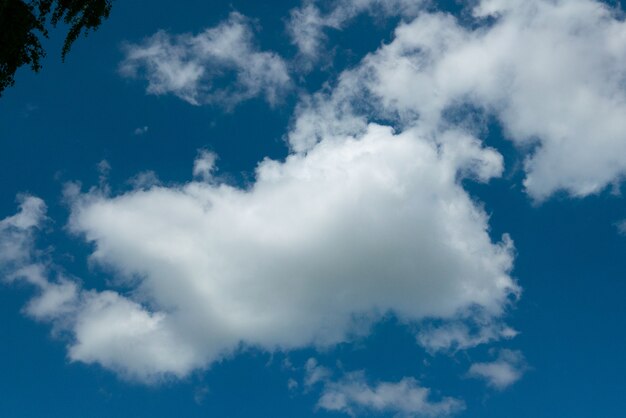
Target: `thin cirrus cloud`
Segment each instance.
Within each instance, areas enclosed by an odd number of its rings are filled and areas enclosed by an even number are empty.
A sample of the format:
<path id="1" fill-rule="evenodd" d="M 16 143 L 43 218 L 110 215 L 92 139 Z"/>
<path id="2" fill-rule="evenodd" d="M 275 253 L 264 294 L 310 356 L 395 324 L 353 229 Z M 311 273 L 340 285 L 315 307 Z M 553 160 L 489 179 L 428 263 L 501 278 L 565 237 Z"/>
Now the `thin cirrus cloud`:
<path id="1" fill-rule="evenodd" d="M 291 81 L 285 61 L 275 53 L 259 50 L 254 43 L 254 35 L 250 21 L 241 14 L 234 12 L 225 21 L 196 35 L 187 34 L 171 35 L 164 31 L 159 31 L 138 44 L 126 43 L 124 47 L 125 59 L 120 63 L 119 70 L 123 76 L 131 78 L 145 78 L 148 83 L 147 92 L 154 95 L 173 94 L 194 105 L 217 103 L 224 106 L 231 107 L 242 101 L 261 96 L 271 105 L 277 104 L 289 88 Z M 232 77 L 234 81 L 229 79 L 225 87 L 223 80 L 226 76 Z"/>
<path id="2" fill-rule="evenodd" d="M 600 192 L 608 185 L 620 181 L 626 171 L 626 118 L 626 93 L 623 87 L 626 74 L 626 24 L 609 5 L 592 0 L 550 1 L 542 0 L 518 0 L 508 1 L 482 0 L 471 9 L 473 25 L 467 27 L 448 14 L 421 11 L 413 21 L 397 26 L 394 40 L 365 57 L 358 67 L 341 75 L 335 88 L 307 97 L 299 106 L 290 138 L 292 148 L 300 152 L 315 143 L 315 133 L 321 129 L 342 135 L 365 127 L 364 119 L 373 116 L 394 120 L 400 126 L 411 126 L 417 122 L 435 132 L 450 125 L 476 132 L 480 128 L 450 115 L 467 115 L 467 105 L 497 117 L 508 139 L 514 142 L 525 156 L 526 190 L 535 201 L 542 201 L 560 190 L 579 198 Z"/>

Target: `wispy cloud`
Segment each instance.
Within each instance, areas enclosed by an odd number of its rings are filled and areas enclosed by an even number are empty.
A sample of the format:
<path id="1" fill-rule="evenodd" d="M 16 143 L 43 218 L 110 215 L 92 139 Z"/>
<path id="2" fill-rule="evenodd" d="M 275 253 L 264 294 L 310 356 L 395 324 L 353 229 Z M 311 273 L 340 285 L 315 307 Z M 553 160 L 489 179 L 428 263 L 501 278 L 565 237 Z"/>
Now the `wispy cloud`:
<path id="1" fill-rule="evenodd" d="M 404 378 L 396 382 L 378 382 L 372 385 L 368 383 L 363 372 L 354 372 L 346 375 L 338 381 L 331 381 L 327 382 L 317 405 L 322 409 L 344 413 L 353 416 L 361 416 L 364 412 L 368 414 L 373 413 L 379 414 L 384 413 L 405 417 L 445 417 L 453 415 L 465 409 L 464 401 L 449 397 L 445 397 L 439 400 L 432 400 L 431 389 L 421 386 L 414 378 Z"/>
<path id="2" fill-rule="evenodd" d="M 138 127 L 133 131 L 134 135 L 139 136 L 143 135 L 147 133 L 149 129 L 150 128 L 146 125 L 147 126 Z"/>
<path id="3" fill-rule="evenodd" d="M 303 65 L 303 69 L 310 69 L 326 52 L 327 37 L 325 32 L 329 29 L 340 30 L 344 28 L 350 20 L 363 13 L 367 13 L 377 16 L 394 16 L 415 17 L 421 9 L 425 1 L 421 0 L 337 0 L 330 3 L 330 10 L 324 11 L 320 9 L 321 1 L 308 0 L 303 2 L 302 6 L 292 10 L 287 25 L 287 30 L 292 42 L 298 48 L 300 61 Z"/>
<path id="4" fill-rule="evenodd" d="M 271 105 L 276 104 L 290 87 L 291 82 L 286 62 L 274 52 L 259 51 L 255 45 L 253 31 L 249 19 L 234 11 L 225 21 L 196 35 L 187 34 L 171 35 L 164 31 L 160 31 L 138 44 L 127 43 L 124 47 L 125 58 L 120 65 L 120 72 L 124 77 L 145 78 L 148 83 L 147 92 L 154 95 L 173 94 L 194 105 L 210 103 L 231 107 L 242 101 L 262 95 Z M 235 81 L 226 80 L 231 75 Z"/>
<path id="5" fill-rule="evenodd" d="M 528 368 L 524 357 L 520 351 L 513 351 L 504 349 L 499 352 L 498 357 L 495 361 L 482 363 L 476 363 L 472 364 L 468 372 L 469 377 L 481 379 L 485 381 L 489 386 L 502 391 L 520 380 Z"/>

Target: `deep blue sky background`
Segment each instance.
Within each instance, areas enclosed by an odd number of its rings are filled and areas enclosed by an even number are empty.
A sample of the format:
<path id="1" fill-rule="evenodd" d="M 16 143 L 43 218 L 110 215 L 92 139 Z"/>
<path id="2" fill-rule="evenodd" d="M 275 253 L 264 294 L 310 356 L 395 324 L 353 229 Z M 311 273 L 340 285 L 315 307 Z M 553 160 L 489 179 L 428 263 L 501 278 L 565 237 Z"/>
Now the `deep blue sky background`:
<path id="1" fill-rule="evenodd" d="M 98 31 L 76 41 L 64 65 L 59 59 L 63 30 L 55 30 L 47 44 L 48 56 L 39 75 L 25 69 L 18 71 L 15 87 L 8 89 L 0 100 L 0 219 L 15 212 L 15 195 L 26 192 L 43 198 L 49 206 L 49 232 L 41 241 L 55 244 L 54 256 L 62 260 L 67 272 L 81 278 L 86 287 L 100 287 L 107 276 L 87 264 L 89 249 L 63 229 L 68 214 L 60 196 L 65 181 L 80 180 L 86 188 L 98 183 L 97 163 L 106 158 L 111 166 L 110 183 L 114 190 L 128 189 L 128 179 L 140 171 L 153 170 L 165 183 L 188 181 L 198 148 L 207 148 L 219 154 L 219 173 L 238 183 L 250 180 L 256 163 L 265 157 L 282 158 L 288 153 L 283 139 L 297 98 L 293 93 L 283 105 L 271 109 L 260 98 L 239 104 L 230 114 L 211 106 L 194 107 L 174 97 L 145 95 L 143 82 L 122 79 L 117 73 L 123 41 L 138 41 L 162 28 L 174 33 L 197 32 L 224 19 L 232 9 L 259 20 L 258 44 L 288 57 L 296 53 L 284 33 L 284 18 L 297 3 L 290 1 L 248 1 L 214 2 L 187 0 L 183 6 L 163 1 L 116 1 L 110 18 Z M 391 380 L 411 375 L 446 395 L 464 398 L 468 407 L 463 417 L 624 417 L 623 399 L 626 392 L 626 237 L 619 235 L 614 223 L 626 217 L 624 198 L 607 192 L 580 200 L 557 196 L 535 207 L 521 188 L 522 173 L 513 169 L 519 157 L 493 122 L 487 142 L 505 154 L 508 174 L 488 185 L 466 184 L 491 215 L 493 237 L 509 232 L 516 243 L 517 256 L 514 274 L 523 288 L 522 297 L 507 321 L 522 334 L 501 346 L 523 351 L 532 369 L 518 383 L 501 393 L 484 388 L 481 382 L 460 378 L 469 361 L 485 361 L 490 358 L 483 347 L 452 355 L 429 356 L 413 343 L 413 337 L 391 318 L 364 341 L 342 345 L 327 354 L 304 350 L 287 355 L 298 368 L 312 355 L 331 367 L 339 360 L 346 370 L 366 369 L 372 379 Z M 32 292 L 24 286 L 0 286 L 0 417 L 167 417 L 172 416 L 257 417 L 332 416 L 329 412 L 313 410 L 318 393 L 287 390 L 287 378 L 302 378 L 302 371 L 287 371 L 282 365 L 285 355 L 248 352 L 184 379 L 153 387 L 124 381 L 99 367 L 68 363 L 63 341 L 51 336 L 49 326 L 37 323 L 19 313 Z M 382 39 L 390 39 L 394 21 L 376 24 L 363 15 L 342 32 L 330 32 L 331 44 L 338 45 L 334 67 L 313 74 L 301 87 L 311 91 L 379 45 Z M 134 129 L 149 125 L 146 135 L 135 136 Z"/>

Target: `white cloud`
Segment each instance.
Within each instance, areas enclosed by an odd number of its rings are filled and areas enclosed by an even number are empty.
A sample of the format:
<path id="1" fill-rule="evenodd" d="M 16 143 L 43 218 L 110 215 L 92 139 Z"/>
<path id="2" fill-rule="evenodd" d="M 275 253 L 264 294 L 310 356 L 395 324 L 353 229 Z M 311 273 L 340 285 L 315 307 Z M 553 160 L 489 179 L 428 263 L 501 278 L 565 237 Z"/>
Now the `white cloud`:
<path id="1" fill-rule="evenodd" d="M 173 326 L 164 324 L 164 314 L 151 313 L 138 304 L 113 291 L 102 292 L 83 290 L 77 281 L 55 272 L 55 268 L 35 248 L 35 232 L 45 220 L 46 206 L 40 198 L 22 195 L 19 214 L 0 220 L 0 272 L 5 281 L 12 282 L 21 281 L 32 286 L 36 292 L 23 311 L 34 319 L 52 324 L 55 331 L 71 334 L 71 343 L 69 347 L 69 357 L 72 361 L 95 362 L 118 372 L 123 377 L 148 381 L 160 378 L 165 367 L 168 374 L 182 377 L 193 369 L 204 365 L 191 348 L 175 335 Z M 131 362 L 133 367 L 126 367 Z"/>
<path id="2" fill-rule="evenodd" d="M 217 158 L 216 154 L 212 152 L 205 150 L 200 150 L 196 159 L 194 162 L 193 171 L 193 175 L 205 181 L 209 181 L 212 177 L 215 169 L 215 165 Z"/>
<path id="3" fill-rule="evenodd" d="M 355 372 L 346 375 L 343 379 L 337 382 L 327 382 L 321 397 L 318 402 L 318 407 L 326 410 L 341 412 L 354 416 L 361 416 L 361 412 L 390 413 L 400 417 L 438 417 L 449 416 L 462 411 L 465 407 L 464 403 L 457 399 L 445 397 L 438 401 L 431 400 L 431 393 L 430 389 L 423 387 L 413 378 L 404 378 L 397 382 L 380 382 L 373 386 L 368 384 L 362 372 Z"/>
<path id="4" fill-rule="evenodd" d="M 126 377 L 150 381 L 156 379 L 165 372 L 178 377 L 186 376 L 194 367 L 202 367 L 204 363 L 200 355 L 191 344 L 176 331 L 176 324 L 171 322 L 164 313 L 151 313 L 137 303 L 111 291 L 96 292 L 84 291 L 82 303 L 76 311 L 72 328 L 74 340 L 69 349 L 69 356 L 72 360 L 98 364 L 115 371 Z"/>
<path id="5" fill-rule="evenodd" d="M 307 3 L 300 8 L 296 8 L 291 11 L 289 20 L 287 23 L 287 31 L 291 39 L 293 44 L 297 46 L 300 54 L 308 61 L 313 61 L 317 59 L 322 45 L 326 39 L 323 29 L 327 25 L 326 20 L 321 14 L 321 12 L 316 6 L 311 3 Z"/>
<path id="6" fill-rule="evenodd" d="M 591 0 L 554 1 L 530 0 L 526 2 L 478 2 L 474 14 L 497 13 L 494 23 L 473 30 L 461 26 L 449 15 L 421 12 L 414 22 L 399 25 L 394 41 L 366 57 L 359 67 L 342 73 L 336 86 L 302 99 L 288 135 L 292 152 L 284 161 L 263 160 L 257 168 L 255 182 L 246 188 L 232 187 L 212 177 L 217 156 L 202 150 L 193 165 L 194 182 L 164 187 L 156 181 L 138 181 L 136 189 L 116 196 L 94 189 L 84 195 L 74 191 L 70 229 L 95 246 L 91 260 L 108 270 L 116 283 L 132 290 L 125 297 L 114 290 L 92 292 L 61 276 L 54 281 L 46 264 L 23 263 L 22 274 L 42 292 L 26 310 L 33 316 L 62 324 L 72 336 L 68 354 L 72 360 L 99 364 L 134 379 L 150 380 L 169 375 L 181 377 L 248 346 L 270 351 L 332 345 L 357 337 L 382 316 L 392 312 L 402 323 L 420 326 L 416 340 L 431 352 L 466 349 L 517 334 L 503 322 L 507 308 L 521 290 L 510 276 L 514 247 L 507 235 L 495 243 L 489 235 L 488 216 L 460 185 L 464 178 L 484 182 L 503 173 L 502 156 L 473 136 L 476 131 L 466 124 L 456 125 L 443 117 L 452 107 L 470 104 L 497 115 L 514 142 L 540 144 L 528 160 L 526 187 L 538 200 L 561 187 L 578 196 L 596 191 L 621 173 L 621 160 L 606 163 L 609 171 L 601 173 L 583 159 L 621 159 L 620 125 L 613 113 L 595 114 L 603 106 L 577 106 L 571 92 L 588 93 L 603 104 L 620 99 L 624 92 L 615 86 L 622 70 L 617 67 L 622 24 Z M 267 93 L 266 84 L 258 88 L 245 84 L 246 70 L 233 51 L 278 58 L 253 48 L 247 21 L 236 13 L 227 22 L 196 36 L 156 34 L 141 47 L 129 46 L 125 71 L 146 70 L 155 93 L 171 92 L 197 104 L 221 95 L 205 83 L 214 77 L 206 65 L 214 61 L 237 74 L 241 97 Z M 22 214 L 6 219 L 1 225 L 30 225 L 24 235 L 4 226 L 2 245 L 27 261 L 36 215 L 46 207 L 29 200 Z M 469 374 L 493 380 L 493 387 L 504 387 L 521 373 L 505 350 L 497 362 L 473 364 Z M 537 169 L 548 150 L 567 146 L 580 158 L 553 167 L 549 175 Z M 428 398 L 413 380 L 391 384 L 346 386 L 374 395 L 393 387 Z M 361 401 L 328 395 L 325 406 L 344 400 L 346 412 Z M 329 379 L 318 366 L 311 369 L 309 386 Z M 398 130 L 367 122 L 372 119 L 393 121 Z M 606 42 L 592 51 L 586 36 Z M 582 53 L 589 54 L 590 64 L 576 66 Z M 585 141 L 595 126 L 599 141 Z M 582 168 L 574 176 L 567 172 L 575 162 Z M 584 186 L 602 176 L 596 189 Z"/>
<path id="7" fill-rule="evenodd" d="M 514 338 L 518 333 L 507 325 L 491 318 L 484 320 L 478 315 L 470 319 L 476 323 L 472 324 L 467 321 L 450 322 L 439 326 L 425 326 L 421 328 L 417 336 L 418 343 L 425 348 L 428 352 L 433 354 L 439 352 L 464 350 L 494 341 Z"/>
<path id="8" fill-rule="evenodd" d="M 303 382 L 305 387 L 309 388 L 313 386 L 318 383 L 322 383 L 327 381 L 332 375 L 332 371 L 324 366 L 320 366 L 315 358 L 309 358 L 305 364 L 305 376 Z"/>
<path id="9" fill-rule="evenodd" d="M 44 202 L 40 199 L 30 196 L 19 196 L 20 206 L 19 212 L 15 215 L 5 218 L 0 221 L 0 267 L 10 268 L 15 270 L 30 259 L 34 231 L 38 228 L 45 218 L 46 206 Z"/>
<path id="10" fill-rule="evenodd" d="M 503 390 L 520 380 L 527 369 L 526 362 L 521 352 L 502 349 L 499 354 L 498 359 L 492 362 L 484 363 L 478 363 L 472 364 L 468 372 L 468 376 L 484 380 L 489 386 L 499 390 Z"/>
<path id="11" fill-rule="evenodd" d="M 30 301 L 26 307 L 26 313 L 37 319 L 44 320 L 51 318 L 58 318 L 73 312 L 78 292 L 78 285 L 69 279 L 62 278 L 56 283 L 52 283 L 48 282 L 44 271 L 40 271 L 39 279 L 41 280 L 40 293 Z M 20 276 L 34 266 L 30 266 L 18 272 L 16 277 L 24 278 L 26 276 Z"/>
<path id="12" fill-rule="evenodd" d="M 320 58 L 325 51 L 324 47 L 327 40 L 325 31 L 330 28 L 337 30 L 343 29 L 350 20 L 363 13 L 367 13 L 378 16 L 394 16 L 413 17 L 418 13 L 425 0 L 337 0 L 332 2 L 328 11 L 324 12 L 318 7 L 319 1 L 304 1 L 301 7 L 293 9 L 290 13 L 290 17 L 287 23 L 287 31 L 294 45 L 298 46 L 299 54 L 304 60 L 307 69 Z"/>
<path id="13" fill-rule="evenodd" d="M 357 77 L 353 77 L 351 72 L 344 72 L 340 77 L 339 86 L 331 91 L 323 91 L 307 96 L 302 97 L 296 108 L 291 128 L 288 134 L 288 142 L 292 151 L 300 153 L 306 152 L 324 138 L 341 137 L 363 134 L 367 127 L 367 119 L 362 115 L 356 113 L 353 103 L 359 95 L 365 88 Z"/>
<path id="14" fill-rule="evenodd" d="M 138 44 L 129 44 L 124 45 L 125 58 L 120 65 L 120 73 L 127 77 L 145 77 L 148 82 L 147 92 L 156 95 L 173 94 L 192 104 L 216 103 L 231 107 L 242 101 L 261 95 L 272 105 L 279 101 L 290 86 L 291 82 L 286 63 L 274 52 L 259 51 L 255 45 L 250 21 L 239 13 L 233 12 L 227 20 L 196 35 L 184 34 L 173 36 L 164 31 L 160 31 Z M 222 88 L 220 84 L 225 75 L 234 75 L 235 81 Z"/>
<path id="15" fill-rule="evenodd" d="M 338 0 L 325 9 L 316 2 L 306 2 L 292 12 L 287 29 L 303 55 L 315 59 L 325 39 L 324 28 L 341 29 L 350 19 L 361 13 L 402 16 L 407 19 L 417 16 L 413 22 L 400 24 L 392 42 L 366 57 L 358 68 L 343 73 L 338 86 L 328 95 L 318 94 L 306 99 L 299 105 L 289 137 L 293 151 L 304 151 L 321 138 L 333 134 L 354 134 L 365 127 L 368 117 L 395 118 L 399 126 L 412 126 L 417 122 L 435 132 L 451 123 L 445 116 L 467 104 L 497 116 L 509 138 L 527 154 L 525 187 L 537 202 L 560 190 L 579 197 L 599 192 L 609 184 L 620 181 L 626 170 L 626 123 L 622 116 L 626 110 L 626 93 L 623 87 L 626 76 L 626 23 L 617 18 L 610 6 L 595 0 L 515 0 L 509 1 L 481 0 L 473 8 L 473 24 L 471 28 L 460 24 L 449 14 L 425 12 L 421 1 Z M 262 94 L 273 104 L 290 82 L 286 63 L 275 54 L 259 51 L 253 46 L 250 25 L 243 16 L 234 12 L 227 21 L 198 35 L 181 35 L 176 37 L 160 32 L 140 45 L 129 45 L 121 70 L 126 75 L 145 73 L 149 81 L 148 91 L 156 94 L 173 93 L 192 103 L 223 101 L 228 105 Z M 223 70 L 236 74 L 235 88 L 214 89 L 212 85 Z"/>
<path id="16" fill-rule="evenodd" d="M 77 315 L 71 358 L 91 363 L 96 362 L 130 376 L 148 379 L 165 374 L 183 375 L 196 367 L 203 367 L 242 346 L 253 346 L 272 351 L 333 344 L 348 340 L 389 311 L 408 324 L 432 317 L 458 322 L 479 310 L 483 316 L 498 318 L 504 314 L 510 298 L 520 291 L 509 275 L 513 258 L 509 237 L 494 245 L 488 234 L 487 217 L 460 186 L 459 180 L 468 176 L 484 182 L 502 171 L 502 159 L 494 150 L 481 148 L 478 140 L 452 130 L 434 141 L 415 128 L 394 136 L 390 128 L 371 124 L 362 137 L 327 138 L 305 154 L 290 155 L 285 162 L 266 160 L 258 166 L 256 183 L 244 190 L 216 182 L 193 182 L 175 187 L 154 187 L 113 197 L 92 192 L 74 198 L 70 228 L 96 246 L 91 260 L 104 266 L 134 289 L 131 301 L 116 294 L 83 295 L 86 305 Z"/>
<path id="17" fill-rule="evenodd" d="M 113 198 L 93 188 L 88 194 L 67 193 L 72 202 L 71 229 L 96 245 L 92 258 L 134 289 L 128 297 L 110 289 L 100 292 L 82 289 L 78 282 L 56 274 L 49 263 L 40 261 L 32 237 L 45 218 L 45 205 L 39 198 L 24 198 L 19 214 L 0 221 L 0 241 L 7 278 L 24 280 L 36 287 L 37 294 L 25 309 L 28 314 L 70 335 L 69 359 L 99 364 L 128 378 L 150 381 L 169 375 L 181 377 L 248 345 L 272 351 L 339 343 L 390 311 L 409 324 L 430 317 L 456 321 L 479 309 L 484 316 L 499 318 L 505 311 L 509 297 L 520 291 L 508 274 L 512 263 L 511 244 L 507 237 L 495 245 L 487 234 L 487 217 L 458 184 L 467 175 L 483 182 L 502 171 L 501 157 L 492 150 L 481 148 L 476 139 L 451 131 L 437 143 L 413 129 L 394 136 L 390 128 L 371 124 L 365 136 L 324 139 L 306 154 L 293 154 L 284 162 L 265 160 L 258 167 L 256 184 L 246 190 L 204 180 L 174 187 L 149 186 Z M 323 369 L 311 367 L 308 386 L 328 377 Z M 208 159 L 204 152 L 196 162 Z"/>
<path id="18" fill-rule="evenodd" d="M 140 172 L 128 180 L 127 183 L 135 189 L 146 189 L 151 187 L 160 185 L 161 183 L 156 173 L 150 170 L 146 171 Z"/>
<path id="19" fill-rule="evenodd" d="M 298 382 L 295 379 L 291 378 L 287 381 L 287 387 L 289 391 L 295 391 L 299 386 Z"/>
<path id="20" fill-rule="evenodd" d="M 576 197 L 600 192 L 607 185 L 622 179 L 626 170 L 626 89 L 626 23 L 615 16 L 608 5 L 592 0 L 518 0 L 508 1 L 482 0 L 474 8 L 475 27 L 468 28 L 459 24 L 454 17 L 447 14 L 421 12 L 413 22 L 399 25 L 392 42 L 366 57 L 358 68 L 343 73 L 336 88 L 322 104 L 317 96 L 313 106 L 301 106 L 290 139 L 294 150 L 307 149 L 303 139 L 312 140 L 310 135 L 298 135 L 302 128 L 333 113 L 333 106 L 339 110 L 340 120 L 345 119 L 346 109 L 366 109 L 365 116 L 395 118 L 400 126 L 410 126 L 416 123 L 435 132 L 451 124 L 444 116 L 466 104 L 496 115 L 504 127 L 506 136 L 527 153 L 525 187 L 534 199 L 541 200 L 561 189 Z M 485 17 L 494 16 L 490 24 Z"/>
<path id="21" fill-rule="evenodd" d="M 15 215 L 0 220 L 0 279 L 7 283 L 13 283 L 19 281 L 26 283 L 33 287 L 36 292 L 23 311 L 33 318 L 39 320 L 62 320 L 64 316 L 72 311 L 77 299 L 77 287 L 74 282 L 60 275 L 55 282 L 48 280 L 50 273 L 48 265 L 44 257 L 35 250 L 35 237 L 37 230 L 41 228 L 46 219 L 46 205 L 41 199 L 31 196 L 23 195 L 19 197 L 20 205 L 19 212 Z"/>

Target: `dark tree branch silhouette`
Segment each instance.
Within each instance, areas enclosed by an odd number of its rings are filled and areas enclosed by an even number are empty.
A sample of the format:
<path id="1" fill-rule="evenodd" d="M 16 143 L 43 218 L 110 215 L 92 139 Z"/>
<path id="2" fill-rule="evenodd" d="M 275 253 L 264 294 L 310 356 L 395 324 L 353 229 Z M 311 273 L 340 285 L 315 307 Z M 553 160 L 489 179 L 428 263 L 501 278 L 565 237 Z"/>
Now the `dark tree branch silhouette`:
<path id="1" fill-rule="evenodd" d="M 40 36 L 48 37 L 47 22 L 54 28 L 61 22 L 69 26 L 60 56 L 64 60 L 72 45 L 81 34 L 97 29 L 103 20 L 108 18 L 111 8 L 111 0 L 0 0 L 0 96 L 4 89 L 14 84 L 14 76 L 17 69 L 24 65 L 30 65 L 31 69 L 37 72 L 41 67 L 40 60 L 46 55 L 40 41 Z"/>

